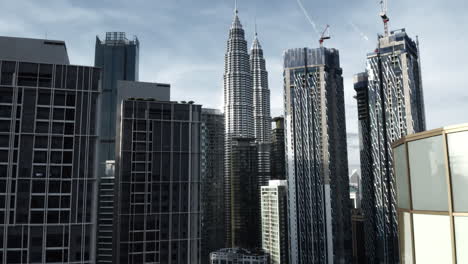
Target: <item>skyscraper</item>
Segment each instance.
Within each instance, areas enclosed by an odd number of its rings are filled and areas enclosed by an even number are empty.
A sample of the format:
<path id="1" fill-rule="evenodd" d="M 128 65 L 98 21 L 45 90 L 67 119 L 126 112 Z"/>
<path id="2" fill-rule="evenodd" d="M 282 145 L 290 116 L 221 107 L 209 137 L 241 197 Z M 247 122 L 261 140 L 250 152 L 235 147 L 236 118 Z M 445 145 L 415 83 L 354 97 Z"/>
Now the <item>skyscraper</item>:
<path id="1" fill-rule="evenodd" d="M 351 233 L 348 166 L 347 161 L 344 98 L 342 71 L 340 67 L 338 50 L 325 48 L 312 49 L 302 48 L 287 50 L 284 55 L 284 82 L 287 159 L 287 169 L 289 209 L 290 263 L 351 263 Z"/>
<path id="2" fill-rule="evenodd" d="M 0 37 L 0 212 L 0 263 L 94 263 L 96 230 L 96 163 L 98 98 L 100 94 L 100 68 L 70 65 L 64 41 Z"/>
<path id="3" fill-rule="evenodd" d="M 367 73 L 357 75 L 355 79 L 355 89 L 357 93 L 360 129 L 361 147 L 361 164 L 363 191 L 363 199 L 362 206 L 366 224 L 366 253 L 369 263 L 397 263 L 399 258 L 398 253 L 398 235 L 393 160 L 391 148 L 392 143 L 403 136 L 425 130 L 425 115 L 419 58 L 418 45 L 403 30 L 393 31 L 387 36 L 379 36 L 377 50 L 367 55 Z"/>
<path id="4" fill-rule="evenodd" d="M 271 161 L 271 172 L 270 172 L 272 180 L 286 180 L 286 172 L 285 168 L 286 164 L 285 157 L 285 140 L 284 117 L 277 117 L 273 119 L 274 124 L 274 128 L 272 130 L 271 153 L 270 157 Z"/>
<path id="5" fill-rule="evenodd" d="M 95 66 L 102 68 L 102 88 L 100 120 L 98 168 L 98 185 L 99 191 L 98 204 L 98 228 L 97 263 L 112 263 L 112 240 L 113 210 L 114 176 L 106 174 L 106 162 L 115 160 L 116 113 L 118 105 L 117 94 L 117 82 L 123 80 L 134 81 L 138 81 L 139 43 L 138 39 L 128 40 L 123 32 L 107 32 L 104 41 L 96 37 L 95 56 Z"/>
<path id="6" fill-rule="evenodd" d="M 231 229 L 232 247 L 239 247 L 247 249 L 252 249 L 259 248 L 261 244 L 260 231 L 261 220 L 260 213 L 260 185 L 258 179 L 258 163 L 257 158 L 258 152 L 257 145 L 254 138 L 232 137 L 231 154 L 231 169 L 230 173 L 231 177 Z"/>
<path id="7" fill-rule="evenodd" d="M 230 29 L 225 58 L 224 87 L 224 104 L 225 126 L 225 164 L 224 169 L 225 183 L 225 215 L 226 247 L 233 247 L 232 235 L 231 232 L 232 228 L 231 219 L 235 216 L 232 216 L 231 187 L 232 178 L 231 171 L 231 152 L 232 138 L 237 137 L 254 138 L 254 133 L 252 76 L 250 70 L 249 55 L 247 51 L 247 43 L 245 39 L 245 34 L 239 19 L 236 7 L 233 21 Z"/>
<path id="8" fill-rule="evenodd" d="M 114 233 L 114 256 L 113 263 L 200 263 L 200 140 L 200 126 L 201 106 L 193 104 L 137 99 L 123 99 L 119 112 L 120 122 L 118 129 L 117 140 L 118 159 L 116 161 L 116 199 Z"/>
<path id="9" fill-rule="evenodd" d="M 270 180 L 268 186 L 261 186 L 261 201 L 262 247 L 270 256 L 270 264 L 285 264 L 289 263 L 288 245 L 287 206 L 287 182 L 284 180 Z"/>
<path id="10" fill-rule="evenodd" d="M 224 116 L 222 112 L 216 109 L 208 109 L 202 108 L 202 126 L 201 130 L 202 136 L 201 147 L 202 151 L 201 184 L 202 213 L 201 246 L 201 257 L 202 263 L 209 263 L 209 254 L 214 251 L 218 250 L 224 243 L 224 236 L 225 232 L 224 225 L 224 140 Z"/>
<path id="11" fill-rule="evenodd" d="M 252 76 L 254 112 L 253 110 L 255 136 L 258 147 L 258 179 L 261 186 L 267 185 L 271 176 L 270 173 L 271 131 L 270 97 L 270 93 L 268 85 L 268 74 L 266 70 L 265 61 L 263 54 L 263 50 L 258 39 L 257 31 L 252 45 L 250 57 L 250 68 Z"/>

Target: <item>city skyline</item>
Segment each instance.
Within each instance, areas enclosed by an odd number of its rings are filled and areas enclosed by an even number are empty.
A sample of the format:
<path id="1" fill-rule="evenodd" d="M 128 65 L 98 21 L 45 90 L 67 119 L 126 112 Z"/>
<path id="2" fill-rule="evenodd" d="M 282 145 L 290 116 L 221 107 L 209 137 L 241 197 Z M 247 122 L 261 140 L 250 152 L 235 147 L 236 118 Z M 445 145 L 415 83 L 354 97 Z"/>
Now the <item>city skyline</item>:
<path id="1" fill-rule="evenodd" d="M 45 8 L 34 1 L 21 0 L 12 5 L 5 5 L 0 12 L 0 35 L 66 40 L 70 60 L 79 65 L 93 65 L 95 35 L 103 36 L 104 32 L 116 30 L 136 34 L 141 42 L 140 80 L 172 83 L 174 100 L 183 100 L 188 97 L 206 107 L 222 109 L 222 70 L 225 48 L 226 35 L 225 31 L 232 21 L 233 1 L 197 1 L 196 5 L 187 0 L 158 2 L 155 8 L 148 2 L 127 3 L 113 0 L 111 8 L 108 0 L 97 4 L 87 0 L 76 3 L 52 0 L 43 6 L 54 6 L 54 10 Z M 463 112 L 463 103 L 468 99 L 468 91 L 463 90 L 461 78 L 468 67 L 457 62 L 468 60 L 468 53 L 461 53 L 456 56 L 448 56 L 439 49 L 450 43 L 450 50 L 463 50 L 465 36 L 453 37 L 463 24 L 463 1 L 455 0 L 449 5 L 433 0 L 424 2 L 424 9 L 420 7 L 423 2 L 396 0 L 389 2 L 390 29 L 406 28 L 410 35 L 420 35 L 423 81 L 427 111 L 427 129 L 464 122 L 459 113 Z M 383 27 L 378 14 L 380 9 L 378 1 L 364 0 L 352 4 L 337 0 L 313 3 L 303 0 L 303 4 L 320 30 L 326 23 L 331 25 L 332 39 L 326 41 L 325 46 L 339 49 L 342 56 L 350 163 L 350 171 L 359 167 L 357 128 L 357 114 L 352 79 L 354 73 L 365 66 L 365 55 L 375 49 L 376 33 L 383 33 Z M 273 1 L 259 0 L 250 2 L 239 0 L 238 4 L 246 32 L 246 38 L 250 47 L 254 34 L 255 16 L 258 26 L 258 33 L 264 48 L 271 93 L 272 116 L 282 115 L 282 52 L 288 48 L 297 47 L 318 47 L 318 36 L 305 18 L 296 1 Z M 425 18 L 427 13 L 434 14 L 428 27 Z M 336 14 L 331 20 L 325 17 L 332 11 Z M 456 65 L 447 69 L 441 69 L 440 65 Z M 19 12 L 28 14 L 22 16 L 13 15 Z M 355 29 L 360 29 L 367 40 Z M 190 39 L 190 45 L 186 45 L 185 39 Z M 456 93 L 457 97 L 449 96 Z"/>

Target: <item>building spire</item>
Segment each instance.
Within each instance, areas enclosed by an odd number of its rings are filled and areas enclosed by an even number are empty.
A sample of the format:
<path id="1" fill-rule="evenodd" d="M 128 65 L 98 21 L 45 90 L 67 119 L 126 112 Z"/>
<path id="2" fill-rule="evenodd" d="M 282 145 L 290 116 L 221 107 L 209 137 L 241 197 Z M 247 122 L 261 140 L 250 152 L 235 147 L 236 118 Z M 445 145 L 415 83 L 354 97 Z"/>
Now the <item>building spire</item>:
<path id="1" fill-rule="evenodd" d="M 236 16 L 238 14 L 237 1 L 238 0 L 235 0 L 235 7 L 234 12 Z"/>

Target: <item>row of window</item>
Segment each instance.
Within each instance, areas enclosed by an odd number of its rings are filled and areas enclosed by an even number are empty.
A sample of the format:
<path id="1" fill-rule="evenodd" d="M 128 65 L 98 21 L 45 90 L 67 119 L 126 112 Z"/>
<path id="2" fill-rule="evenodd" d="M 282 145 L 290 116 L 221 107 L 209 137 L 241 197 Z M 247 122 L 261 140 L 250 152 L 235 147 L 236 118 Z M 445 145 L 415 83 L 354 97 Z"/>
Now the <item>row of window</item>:
<path id="1" fill-rule="evenodd" d="M 8 85 L 51 88 L 61 88 L 75 90 L 98 90 L 100 77 L 100 69 L 96 68 L 67 65 L 62 65 L 40 64 L 23 62 L 3 61 L 1 62 L 0 83 L 2 85 Z"/>

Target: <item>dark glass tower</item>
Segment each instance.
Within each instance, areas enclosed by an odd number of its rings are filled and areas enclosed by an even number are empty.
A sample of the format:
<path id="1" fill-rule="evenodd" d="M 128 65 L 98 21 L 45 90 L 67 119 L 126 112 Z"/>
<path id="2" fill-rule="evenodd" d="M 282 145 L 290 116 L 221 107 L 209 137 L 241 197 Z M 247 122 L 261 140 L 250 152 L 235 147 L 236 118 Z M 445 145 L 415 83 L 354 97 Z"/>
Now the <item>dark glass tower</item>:
<path id="1" fill-rule="evenodd" d="M 96 37 L 95 60 L 95 66 L 102 68 L 102 88 L 100 120 L 99 145 L 99 161 L 98 174 L 99 178 L 98 219 L 98 226 L 97 263 L 112 263 L 112 231 L 113 219 L 112 215 L 113 209 L 114 176 L 106 174 L 106 163 L 110 162 L 115 160 L 116 112 L 118 103 L 117 92 L 118 81 L 138 81 L 139 45 L 138 39 L 128 40 L 123 32 L 108 32 L 104 41 Z"/>
<path id="2" fill-rule="evenodd" d="M 254 138 L 246 138 L 236 137 L 232 139 L 231 172 L 231 212 L 232 217 L 231 222 L 232 247 L 239 248 L 253 249 L 261 247 L 261 225 L 260 202 L 260 189 L 261 185 L 259 184 L 257 170 L 258 172 L 258 149 Z"/>
<path id="3" fill-rule="evenodd" d="M 201 174 L 202 179 L 201 194 L 202 204 L 201 255 L 202 263 L 209 263 L 209 254 L 218 249 L 224 244 L 224 178 L 224 116 L 221 111 L 214 109 L 208 109 L 202 108 L 202 165 Z"/>
<path id="4" fill-rule="evenodd" d="M 114 218 L 114 256 L 113 263 L 187 263 L 196 264 L 200 263 L 200 150 L 201 106 L 192 104 L 182 104 L 171 102 L 157 101 L 153 99 L 142 100 L 126 99 L 122 103 L 117 139 L 117 149 L 115 193 L 116 204 Z"/>
<path id="5" fill-rule="evenodd" d="M 286 164 L 285 155 L 285 138 L 284 121 L 284 117 L 277 117 L 273 119 L 274 127 L 272 130 L 272 134 L 271 139 L 272 139 L 271 146 L 271 180 L 286 180 L 286 173 L 285 168 Z"/>
<path id="6" fill-rule="evenodd" d="M 425 130 L 425 115 L 419 58 L 418 44 L 408 37 L 404 29 L 397 31 L 393 31 L 387 36 L 379 36 L 377 50 L 367 55 L 367 73 L 355 76 L 355 89 L 357 93 L 361 144 L 361 164 L 363 191 L 362 207 L 365 220 L 366 257 L 369 263 L 399 263 L 395 183 L 393 167 L 392 143 L 406 135 L 420 132 Z"/>
<path id="7" fill-rule="evenodd" d="M 96 161 L 98 100 L 100 93 L 100 69 L 91 67 L 69 65 L 64 42 L 57 41 L 10 38 L 0 37 L 0 43 L 4 44 L 9 43 L 18 49 L 25 48 L 25 52 L 17 53 L 0 48 L 0 263 L 94 263 L 94 246 L 96 230 Z M 3 53 L 10 53 L 7 61 L 3 60 Z M 35 53 L 32 57 L 28 55 L 31 50 Z"/>
<path id="8" fill-rule="evenodd" d="M 336 49 L 321 48 L 315 49 L 301 48 L 286 50 L 284 57 L 284 92 L 286 132 L 286 149 L 289 211 L 290 263 L 351 263 L 352 250 L 348 168 L 347 159 L 343 80 L 339 60 L 339 53 Z"/>

